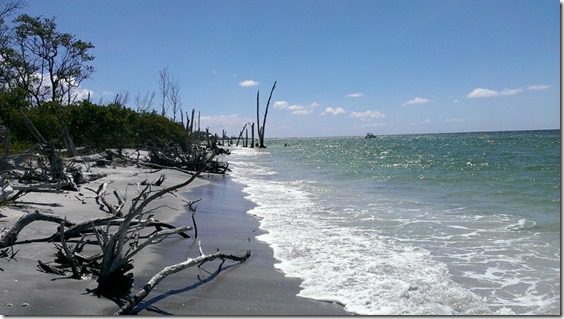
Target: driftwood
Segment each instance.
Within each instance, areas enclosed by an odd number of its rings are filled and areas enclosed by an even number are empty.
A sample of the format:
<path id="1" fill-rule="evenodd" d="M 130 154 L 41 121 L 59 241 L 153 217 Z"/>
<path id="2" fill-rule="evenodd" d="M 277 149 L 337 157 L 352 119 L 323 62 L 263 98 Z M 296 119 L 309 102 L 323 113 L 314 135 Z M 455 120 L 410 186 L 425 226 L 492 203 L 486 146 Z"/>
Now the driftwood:
<path id="1" fill-rule="evenodd" d="M 165 188 L 148 196 L 149 185 L 145 187 L 138 197 L 132 199 L 131 206 L 117 230 L 113 233 L 99 228 L 94 228 L 95 234 L 99 242 L 103 257 L 102 259 L 99 276 L 97 280 L 98 284 L 96 291 L 97 295 L 113 296 L 117 293 L 122 294 L 130 289 L 132 282 L 132 274 L 126 273 L 133 268 L 130 257 L 129 252 L 125 250 L 129 244 L 133 244 L 133 247 L 138 246 L 138 233 L 130 234 L 129 230 L 133 220 L 145 214 L 145 208 L 154 200 L 164 195 L 189 184 L 201 174 L 205 168 L 205 164 L 204 167 L 198 171 L 187 180 L 182 183 Z M 212 154 L 206 161 L 212 161 L 216 154 Z"/>
<path id="2" fill-rule="evenodd" d="M 252 252 L 247 251 L 245 255 L 239 256 L 225 254 L 218 252 L 209 255 L 204 254 L 200 245 L 200 256 L 196 258 L 190 258 L 183 262 L 165 267 L 151 278 L 145 286 L 141 289 L 123 306 L 113 315 L 119 315 L 130 314 L 133 309 L 151 292 L 153 288 L 161 282 L 165 278 L 170 275 L 191 267 L 200 266 L 205 263 L 215 260 L 220 259 L 223 263 L 227 260 L 231 260 L 240 263 L 245 262 L 250 256 Z"/>
<path id="3" fill-rule="evenodd" d="M 64 231 L 64 238 L 67 240 L 80 237 L 86 234 L 94 233 L 94 228 L 101 226 L 109 227 L 114 226 L 119 226 L 125 220 L 122 218 L 118 218 L 114 216 L 85 221 L 79 224 L 75 224 L 68 222 L 65 226 L 70 228 Z M 174 226 L 166 223 L 148 219 L 143 220 L 137 220 L 131 221 L 130 226 L 135 227 L 142 225 L 145 227 L 155 227 L 155 232 L 160 231 L 164 228 L 169 229 L 178 229 Z M 60 240 L 60 235 L 58 231 L 56 233 L 48 237 L 15 242 L 13 244 L 24 244 L 36 242 L 55 242 Z M 184 231 L 182 231 L 177 234 L 183 238 L 192 238 Z M 55 216 L 57 218 L 64 220 L 63 218 Z"/>
<path id="4" fill-rule="evenodd" d="M 35 221 L 44 221 L 53 222 L 58 224 L 62 223 L 66 226 L 71 226 L 73 224 L 60 217 L 40 212 L 41 211 L 37 210 L 31 213 L 28 213 L 19 218 L 14 225 L 7 230 L 3 231 L 0 235 L 0 248 L 4 248 L 15 244 L 18 236 L 22 229 L 29 224 Z"/>
<path id="5" fill-rule="evenodd" d="M 41 271 L 78 279 L 94 276 L 98 284 L 95 290 L 96 294 L 108 297 L 122 297 L 130 292 L 133 282 L 133 275 L 130 271 L 133 267 L 133 258 L 146 247 L 159 243 L 173 235 L 190 238 L 188 231 L 194 231 L 194 239 L 199 235 L 195 219 L 196 207 L 192 205 L 199 201 L 190 201 L 187 205 L 192 213 L 193 226 L 176 227 L 153 219 L 151 213 L 161 207 L 148 209 L 148 205 L 167 194 L 172 194 L 177 189 L 189 184 L 207 169 L 219 151 L 214 151 L 210 156 L 205 158 L 194 172 L 189 172 L 180 168 L 175 168 L 191 175 L 184 182 L 157 190 L 151 190 L 154 184 L 162 185 L 165 179 L 163 174 L 157 181 L 149 183 L 142 189 L 138 183 L 138 194 L 130 200 L 127 211 L 124 207 L 127 199 L 117 191 L 113 191 L 117 205 L 112 204 L 106 197 L 107 183 L 101 183 L 97 190 L 87 188 L 96 194 L 96 200 L 99 205 L 103 205 L 113 215 L 77 223 L 72 223 L 61 217 L 36 211 L 24 215 L 9 228 L 0 233 L 0 253 L 0 257 L 8 256 L 8 249 L 14 250 L 14 245 L 35 242 L 53 242 L 58 251 L 54 262 L 46 263 L 39 260 L 37 268 Z M 159 272 L 119 310 L 118 314 L 129 314 L 152 289 L 166 277 L 187 268 L 198 266 L 213 260 L 221 260 L 219 271 L 226 260 L 242 263 L 250 257 L 250 251 L 241 257 L 218 252 L 211 254 L 204 254 L 200 248 L 200 256 L 175 265 L 168 266 Z M 55 231 L 50 237 L 22 241 L 18 241 L 18 235 L 25 227 L 35 221 L 46 221 L 59 224 Z M 86 245 L 97 244 L 100 248 L 99 252 L 89 256 L 81 253 L 82 248 Z M 39 190 L 33 186 L 18 191 Z M 145 231 L 148 227 L 154 227 L 154 232 Z M 125 159 L 126 158 L 118 154 L 110 154 Z M 80 238 L 79 242 L 74 238 Z M 159 165 L 154 163 L 149 165 Z"/>
<path id="6" fill-rule="evenodd" d="M 61 222 L 60 225 L 59 230 L 62 249 L 66 258 L 70 263 L 73 275 L 73 278 L 77 279 L 81 278 L 81 272 L 79 269 L 78 264 L 76 260 L 70 250 L 66 242 L 64 234 L 64 222 Z"/>

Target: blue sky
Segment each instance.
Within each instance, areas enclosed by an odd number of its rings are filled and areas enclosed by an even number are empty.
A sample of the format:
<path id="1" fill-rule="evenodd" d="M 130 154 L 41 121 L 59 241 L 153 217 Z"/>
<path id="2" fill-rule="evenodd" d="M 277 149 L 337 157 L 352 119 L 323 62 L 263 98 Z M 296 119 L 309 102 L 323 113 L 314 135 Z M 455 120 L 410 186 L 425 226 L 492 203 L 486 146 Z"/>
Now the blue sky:
<path id="1" fill-rule="evenodd" d="M 267 137 L 364 135 L 368 132 L 388 134 L 560 128 L 560 3 L 554 0 L 346 0 L 176 1 L 122 0 L 118 1 L 52 0 L 48 1 L 29 1 L 23 12 L 33 15 L 55 16 L 59 30 L 72 33 L 94 44 L 95 74 L 81 85 L 92 92 L 93 101 L 112 99 L 117 92 L 129 91 L 131 105 L 135 95 L 158 90 L 158 71 L 165 66 L 180 85 L 183 107 L 187 112 L 193 108 L 201 111 L 203 126 L 236 134 L 244 122 L 255 120 L 256 91 L 260 90 L 263 110 L 272 82 L 278 80 L 267 122 Z"/>

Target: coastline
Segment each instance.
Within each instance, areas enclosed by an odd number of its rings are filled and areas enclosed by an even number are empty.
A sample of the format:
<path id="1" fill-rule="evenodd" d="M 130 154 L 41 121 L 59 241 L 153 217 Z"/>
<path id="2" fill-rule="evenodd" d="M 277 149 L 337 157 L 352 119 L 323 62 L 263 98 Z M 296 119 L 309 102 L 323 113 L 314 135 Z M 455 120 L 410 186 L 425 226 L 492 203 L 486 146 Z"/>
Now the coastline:
<path id="1" fill-rule="evenodd" d="M 338 304 L 310 299 L 297 296 L 301 279 L 290 278 L 274 268 L 275 260 L 272 249 L 268 244 L 255 238 L 265 231 L 259 229 L 259 220 L 246 212 L 256 205 L 244 197 L 242 184 L 233 181 L 230 176 L 210 175 L 202 176 L 209 179 L 210 183 L 192 188 L 186 193 L 182 194 L 190 200 L 202 199 L 197 205 L 196 221 L 199 233 L 198 237 L 205 253 L 218 249 L 225 253 L 242 255 L 247 249 L 251 249 L 251 256 L 245 263 L 233 265 L 226 262 L 221 271 L 217 273 L 219 262 L 208 263 L 201 268 L 187 269 L 164 280 L 139 306 L 138 315 L 170 314 L 175 315 L 329 315 L 343 316 L 351 315 Z M 187 256 L 197 256 L 197 247 L 188 242 L 174 239 L 167 244 L 165 249 L 152 248 L 152 252 L 161 257 L 151 259 L 150 268 L 159 269 L 169 264 L 182 261 Z M 190 213 L 180 214 L 174 224 L 179 225 L 191 225 Z M 136 289 L 149 279 L 140 274 L 136 282 Z"/>
<path id="2" fill-rule="evenodd" d="M 201 268 L 186 269 L 163 280 L 138 306 L 138 315 L 174 314 L 182 315 L 350 315 L 340 305 L 295 296 L 299 291 L 300 279 L 286 277 L 274 267 L 273 251 L 266 243 L 257 240 L 256 236 L 261 234 L 258 218 L 250 215 L 246 212 L 254 207 L 253 203 L 244 198 L 243 187 L 228 176 L 209 174 L 204 174 L 192 183 L 152 203 L 150 207 L 161 207 L 155 214 L 155 219 L 178 226 L 192 226 L 191 214 L 184 206 L 184 200 L 201 200 L 197 205 L 196 222 L 203 251 L 209 253 L 219 249 L 224 253 L 243 255 L 247 249 L 251 249 L 251 257 L 245 263 L 234 265 L 226 262 L 218 274 L 219 261 L 208 263 Z M 0 315 L 32 315 L 51 316 L 74 315 L 111 315 L 119 308 L 116 302 L 88 293 L 97 286 L 95 280 L 76 280 L 37 271 L 37 260 L 49 262 L 55 259 L 55 246 L 47 243 L 31 243 L 15 246 L 15 250 L 21 249 L 14 260 L 0 257 Z M 136 192 L 138 182 L 155 180 L 162 174 L 167 175 L 163 186 L 169 186 L 180 182 L 187 177 L 184 173 L 166 169 L 156 172 L 131 166 L 121 167 L 92 168 L 94 172 L 107 173 L 106 177 L 81 185 L 79 192 L 49 193 L 31 193 L 23 197 L 22 201 L 40 203 L 58 203 L 59 207 L 47 207 L 29 203 L 24 210 L 5 207 L 1 209 L 0 227 L 10 227 L 22 214 L 38 209 L 78 222 L 108 215 L 98 209 L 93 195 L 86 187 L 95 189 L 102 183 L 108 183 L 108 193 L 118 190 L 124 193 L 128 190 L 130 199 Z M 156 245 L 150 246 L 135 257 L 133 272 L 135 276 L 134 293 L 144 285 L 149 278 L 164 267 L 198 255 L 197 242 L 173 236 Z M 45 237 L 56 231 L 57 224 L 38 221 L 27 225 L 17 238 L 21 240 Z"/>

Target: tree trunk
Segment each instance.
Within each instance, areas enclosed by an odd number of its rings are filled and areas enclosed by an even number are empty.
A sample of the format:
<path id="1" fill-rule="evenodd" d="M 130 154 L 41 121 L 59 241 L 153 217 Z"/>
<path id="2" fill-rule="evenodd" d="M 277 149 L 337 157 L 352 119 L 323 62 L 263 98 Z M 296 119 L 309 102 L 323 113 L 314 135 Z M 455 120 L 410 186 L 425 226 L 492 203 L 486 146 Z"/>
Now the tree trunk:
<path id="1" fill-rule="evenodd" d="M 239 144 L 240 138 L 241 140 L 242 135 L 246 128 L 248 124 L 247 122 L 243 127 L 237 139 L 236 146 L 240 145 Z"/>
<path id="2" fill-rule="evenodd" d="M 45 221 L 53 222 L 58 224 L 63 223 L 68 226 L 72 226 L 73 224 L 58 216 L 41 213 L 41 212 L 37 210 L 32 213 L 28 213 L 19 218 L 14 225 L 7 230 L 3 231 L 0 237 L 0 248 L 3 248 L 11 246 L 15 244 L 17 239 L 18 235 L 24 227 L 33 222 L 38 220 Z"/>
<path id="3" fill-rule="evenodd" d="M 69 133 L 66 125 L 62 124 L 63 134 L 65 144 L 67 149 L 67 153 L 69 157 L 74 157 L 78 155 L 75 146 Z"/>
<path id="4" fill-rule="evenodd" d="M 257 127 L 257 131 L 259 142 L 260 144 L 261 139 L 260 124 L 260 120 L 259 103 L 259 92 L 261 92 L 257 90 L 257 95 L 256 99 L 257 107 L 257 113 L 256 115 L 257 119 L 256 123 Z"/>
<path id="5" fill-rule="evenodd" d="M 265 148 L 264 144 L 265 128 L 266 122 L 269 106 L 272 96 L 274 90 L 276 86 L 277 81 L 275 81 L 272 88 L 267 102 L 263 120 L 262 128 L 260 130 L 260 148 Z"/>
<path id="6" fill-rule="evenodd" d="M 248 132 L 248 127 L 245 131 L 245 143 L 244 147 L 248 147 L 248 137 L 249 139 Z"/>
<path id="7" fill-rule="evenodd" d="M 3 146 L 2 157 L 0 161 L 0 170 L 7 167 L 8 165 L 8 159 L 10 143 L 10 139 L 9 128 L 5 126 L 0 126 L 0 138 L 1 136 L 3 142 Z"/>
<path id="8" fill-rule="evenodd" d="M 254 148 L 254 137 L 255 123 L 251 123 L 251 146 L 249 147 Z"/>

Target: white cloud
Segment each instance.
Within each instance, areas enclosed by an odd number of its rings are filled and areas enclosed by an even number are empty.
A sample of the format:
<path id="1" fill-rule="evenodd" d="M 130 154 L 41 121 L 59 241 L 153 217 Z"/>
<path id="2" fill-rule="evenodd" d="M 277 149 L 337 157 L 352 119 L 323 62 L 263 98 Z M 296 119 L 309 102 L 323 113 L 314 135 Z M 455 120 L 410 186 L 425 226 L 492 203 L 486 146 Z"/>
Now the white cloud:
<path id="1" fill-rule="evenodd" d="M 546 90 L 550 88 L 550 87 L 551 86 L 542 84 L 538 84 L 536 85 L 531 85 L 526 88 L 529 90 Z"/>
<path id="2" fill-rule="evenodd" d="M 275 109 L 286 109 L 289 105 L 289 103 L 287 101 L 283 100 L 279 101 L 275 101 L 273 105 Z"/>
<path id="3" fill-rule="evenodd" d="M 432 101 L 426 98 L 418 97 L 416 97 L 404 103 L 403 106 L 410 105 L 426 104 L 431 102 Z"/>
<path id="4" fill-rule="evenodd" d="M 259 82 L 252 80 L 245 80 L 241 82 L 240 81 L 239 86 L 244 87 L 253 87 L 258 85 L 259 83 Z"/>
<path id="5" fill-rule="evenodd" d="M 349 94 L 348 93 L 347 97 L 356 98 L 364 96 L 364 93 L 360 92 L 354 92 Z"/>
<path id="6" fill-rule="evenodd" d="M 520 88 L 509 89 L 505 89 L 501 91 L 494 90 L 482 88 L 476 88 L 467 95 L 467 98 L 483 98 L 501 96 L 508 96 L 515 95 L 520 93 L 524 90 Z"/>
<path id="7" fill-rule="evenodd" d="M 452 102 L 456 104 L 460 102 L 459 101 L 458 99 L 454 99 Z"/>
<path id="8" fill-rule="evenodd" d="M 351 118 L 357 118 L 364 122 L 369 121 L 372 119 L 384 118 L 387 116 L 386 115 L 378 111 L 372 110 L 366 110 L 368 111 L 360 112 L 351 112 L 350 115 Z"/>
<path id="9" fill-rule="evenodd" d="M 285 110 L 289 110 L 293 115 L 302 115 L 300 116 L 307 115 L 313 113 L 314 109 L 320 105 L 316 102 L 314 102 L 309 105 L 305 106 L 300 104 L 291 104 L 287 101 L 283 100 L 279 101 L 275 101 L 273 105 L 275 109 Z"/>
<path id="10" fill-rule="evenodd" d="M 499 92 L 494 90 L 487 89 L 481 88 L 476 88 L 467 95 L 467 98 L 474 98 L 491 97 L 499 95 Z"/>
<path id="11" fill-rule="evenodd" d="M 114 94 L 114 92 L 107 90 L 103 90 L 102 93 L 102 95 L 107 96 L 113 96 Z"/>
<path id="12" fill-rule="evenodd" d="M 79 87 L 77 88 L 71 88 L 71 95 L 74 96 L 74 101 L 78 102 L 84 100 L 86 100 L 94 95 L 94 92 L 91 90 Z"/>
<path id="13" fill-rule="evenodd" d="M 326 114 L 334 115 L 345 114 L 346 112 L 346 110 L 344 108 L 340 107 L 326 107 L 323 113 L 320 114 L 324 115 L 328 115 Z"/>

